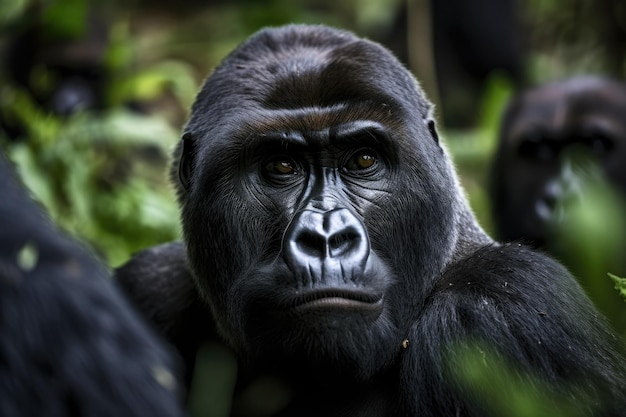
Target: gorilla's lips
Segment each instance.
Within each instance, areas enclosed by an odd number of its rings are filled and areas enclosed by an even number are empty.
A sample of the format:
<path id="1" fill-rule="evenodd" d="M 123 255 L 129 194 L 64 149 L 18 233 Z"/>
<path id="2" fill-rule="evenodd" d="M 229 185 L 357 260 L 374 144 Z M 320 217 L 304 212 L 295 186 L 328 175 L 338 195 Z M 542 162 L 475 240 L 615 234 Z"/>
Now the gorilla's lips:
<path id="1" fill-rule="evenodd" d="M 308 291 L 297 296 L 292 301 L 291 308 L 297 311 L 316 309 L 346 309 L 369 310 L 377 310 L 382 308 L 382 302 L 383 298 L 381 294 L 375 294 L 363 291 L 335 288 Z"/>

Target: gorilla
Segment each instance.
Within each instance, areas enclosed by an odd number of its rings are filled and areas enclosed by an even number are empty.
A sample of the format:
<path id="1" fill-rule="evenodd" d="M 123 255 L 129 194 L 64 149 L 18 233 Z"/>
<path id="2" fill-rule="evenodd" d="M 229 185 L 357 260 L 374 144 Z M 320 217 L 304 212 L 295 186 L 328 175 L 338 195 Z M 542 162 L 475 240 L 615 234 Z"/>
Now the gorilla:
<path id="1" fill-rule="evenodd" d="M 626 201 L 626 122 L 623 115 L 626 110 L 626 83 L 612 79 L 587 75 L 551 82 L 523 91 L 510 102 L 503 115 L 497 148 L 492 162 L 490 192 L 492 215 L 496 237 L 505 241 L 521 241 L 548 252 L 565 264 L 578 279 L 601 310 L 611 318 L 611 324 L 620 332 L 626 332 L 626 310 L 622 301 L 612 290 L 606 272 L 626 276 L 626 218 L 623 214 Z M 593 224 L 587 224 L 589 215 L 593 216 Z"/>
<path id="2" fill-rule="evenodd" d="M 558 203 L 560 199 L 574 197 L 580 190 L 580 182 L 587 178 L 601 176 L 607 179 L 622 195 L 626 195 L 626 170 L 622 167 L 626 159 L 626 122 L 623 115 L 626 110 L 626 84 L 615 80 L 596 76 L 579 76 L 541 85 L 522 92 L 511 101 L 503 115 L 497 148 L 491 168 L 491 196 L 495 231 L 498 238 L 504 240 L 523 240 L 539 248 L 551 249 L 551 224 L 559 219 Z M 600 172 L 596 172 L 578 161 L 583 151 L 600 167 Z"/>
<path id="3" fill-rule="evenodd" d="M 111 281 L 110 273 L 83 247 L 58 231 L 40 208 L 34 203 L 15 177 L 9 164 L 0 153 L 0 312 L 0 415 L 15 417 L 47 416 L 52 417 L 98 417 L 183 416 L 182 403 L 176 384 L 176 365 L 170 352 L 138 316 Z"/>
<path id="4" fill-rule="evenodd" d="M 382 46 L 344 31 L 315 25 L 292 25 L 261 30 L 236 49 L 217 67 L 199 92 L 175 154 L 173 173 L 181 209 L 184 243 L 175 242 L 144 250 L 117 271 L 117 280 L 144 313 L 177 348 L 191 371 L 197 349 L 207 342 L 222 341 L 238 359 L 237 378 L 230 415 L 331 416 L 494 416 L 491 404 L 458 376 L 458 360 L 466 349 L 486 347 L 495 353 L 483 356 L 486 366 L 498 357 L 558 398 L 587 398 L 577 409 L 593 415 L 623 415 L 626 408 L 626 366 L 623 343 L 613 335 L 567 270 L 552 259 L 520 245 L 495 243 L 476 222 L 437 130 L 431 105 L 410 73 Z M 283 395 L 273 409 L 251 409 L 245 394 L 261 380 L 275 388 L 266 397 Z"/>

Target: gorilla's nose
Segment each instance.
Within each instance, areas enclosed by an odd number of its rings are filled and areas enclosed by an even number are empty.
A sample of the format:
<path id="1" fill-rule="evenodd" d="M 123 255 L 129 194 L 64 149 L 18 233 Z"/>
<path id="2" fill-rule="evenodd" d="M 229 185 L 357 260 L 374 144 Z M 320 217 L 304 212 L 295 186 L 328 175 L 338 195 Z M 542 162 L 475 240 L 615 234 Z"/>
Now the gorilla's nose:
<path id="1" fill-rule="evenodd" d="M 302 211 L 293 221 L 285 236 L 285 256 L 288 263 L 293 266 L 300 266 L 309 265 L 315 268 L 316 264 L 322 264 L 338 260 L 341 268 L 346 268 L 364 267 L 369 253 L 369 241 L 364 226 L 348 209 L 341 208 L 323 212 L 310 210 Z"/>

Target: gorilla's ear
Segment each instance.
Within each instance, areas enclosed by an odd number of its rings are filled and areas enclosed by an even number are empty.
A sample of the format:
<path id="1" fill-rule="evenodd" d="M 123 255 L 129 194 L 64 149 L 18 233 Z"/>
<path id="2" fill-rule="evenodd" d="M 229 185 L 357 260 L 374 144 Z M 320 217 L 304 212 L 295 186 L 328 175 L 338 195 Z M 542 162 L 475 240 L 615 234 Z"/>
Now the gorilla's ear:
<path id="1" fill-rule="evenodd" d="M 178 174 L 181 185 L 188 190 L 193 172 L 193 162 L 195 154 L 195 145 L 192 133 L 190 132 L 185 132 L 182 137 L 180 147 L 181 147 L 179 161 Z"/>
<path id="2" fill-rule="evenodd" d="M 438 133 L 436 129 L 436 124 L 434 120 L 433 119 L 429 119 L 427 123 L 428 129 L 432 137 L 436 144 L 439 144 L 439 138 Z"/>

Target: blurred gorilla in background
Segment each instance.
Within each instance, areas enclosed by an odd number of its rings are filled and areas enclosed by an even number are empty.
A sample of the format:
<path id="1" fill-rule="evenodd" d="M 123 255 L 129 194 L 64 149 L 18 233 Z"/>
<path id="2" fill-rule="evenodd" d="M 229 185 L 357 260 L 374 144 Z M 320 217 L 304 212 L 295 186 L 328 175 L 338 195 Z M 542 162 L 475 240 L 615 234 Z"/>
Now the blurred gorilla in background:
<path id="1" fill-rule="evenodd" d="M 523 240 L 537 247 L 550 249 L 551 225 L 562 217 L 563 213 L 558 210 L 560 201 L 577 197 L 585 178 L 605 178 L 622 196 L 626 194 L 626 85 L 619 81 L 591 76 L 581 76 L 536 87 L 523 92 L 513 99 L 503 115 L 496 153 L 493 161 L 491 179 L 491 193 L 493 204 L 493 215 L 497 237 L 504 241 Z"/>
<path id="2" fill-rule="evenodd" d="M 492 163 L 490 191 L 494 224 L 497 238 L 506 241 L 520 241 L 550 252 L 564 262 L 582 281 L 603 279 L 610 288 L 607 272 L 626 277 L 626 216 L 624 204 L 626 193 L 626 84 L 617 80 L 596 76 L 578 76 L 569 79 L 548 83 L 522 92 L 511 101 L 503 116 L 496 152 Z M 626 331 L 626 311 L 620 299 L 616 296 L 609 299 L 597 300 L 603 310 L 613 316 L 623 317 L 615 323 Z M 594 291 L 594 285 L 585 285 L 589 290 Z"/>

